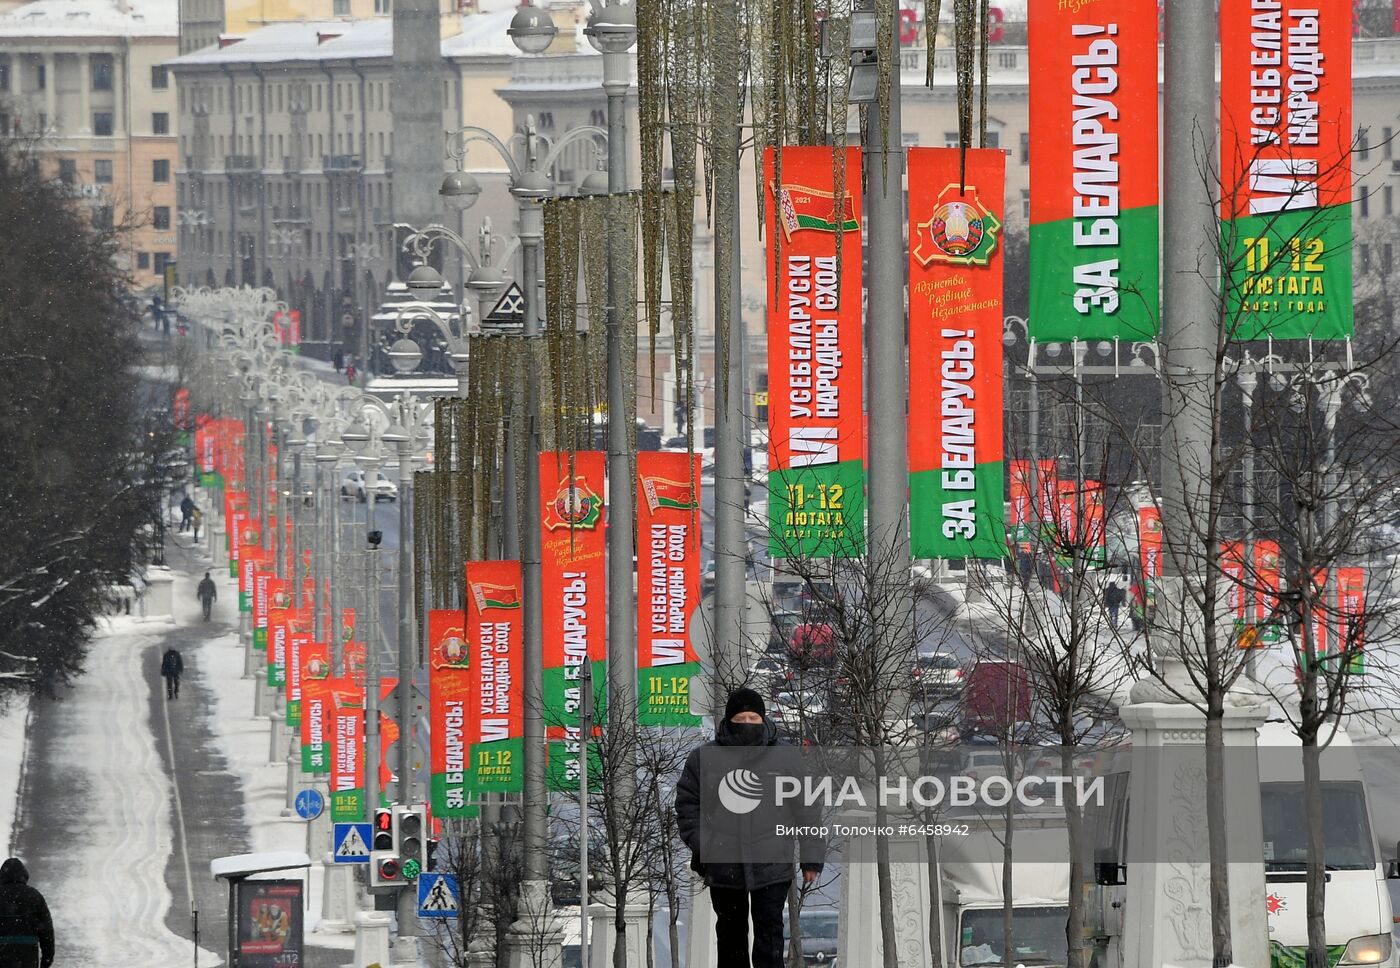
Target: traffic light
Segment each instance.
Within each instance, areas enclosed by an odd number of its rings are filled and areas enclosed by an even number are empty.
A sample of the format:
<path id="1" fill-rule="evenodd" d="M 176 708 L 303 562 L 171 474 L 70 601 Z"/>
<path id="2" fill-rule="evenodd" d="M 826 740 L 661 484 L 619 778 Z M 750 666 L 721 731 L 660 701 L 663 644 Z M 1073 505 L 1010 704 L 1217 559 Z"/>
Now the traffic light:
<path id="1" fill-rule="evenodd" d="M 403 874 L 398 835 L 393 809 L 376 809 L 374 813 L 370 862 L 370 887 L 375 888 L 395 888 L 403 886 L 405 882 Z"/>
<path id="2" fill-rule="evenodd" d="M 428 869 L 428 831 L 426 819 L 426 808 L 422 805 L 394 806 L 395 841 L 400 863 L 400 872 L 404 881 L 413 881 L 419 874 Z"/>

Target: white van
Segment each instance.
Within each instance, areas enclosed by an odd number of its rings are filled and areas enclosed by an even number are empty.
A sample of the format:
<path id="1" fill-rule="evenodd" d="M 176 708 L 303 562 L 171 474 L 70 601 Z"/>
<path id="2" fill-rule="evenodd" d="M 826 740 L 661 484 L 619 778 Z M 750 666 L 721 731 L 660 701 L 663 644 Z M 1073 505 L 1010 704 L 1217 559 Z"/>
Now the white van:
<path id="1" fill-rule="evenodd" d="M 1324 913 L 1331 966 L 1400 966 L 1400 955 L 1392 942 L 1393 916 L 1387 875 L 1395 872 L 1377 847 L 1367 791 L 1352 741 L 1340 730 L 1321 759 L 1328 870 Z M 1269 722 L 1259 729 L 1259 765 L 1271 968 L 1302 968 L 1306 959 L 1306 830 L 1304 819 L 1301 744 L 1287 722 Z M 1129 746 L 1120 746 L 1104 755 L 1111 808 L 1096 828 L 1096 843 L 1101 857 L 1126 857 L 1126 836 Z M 1107 945 L 1096 955 L 1095 968 L 1120 968 L 1122 960 L 1117 931 L 1122 929 L 1121 918 L 1110 913 L 1122 909 L 1125 888 L 1110 873 L 1117 868 L 1109 862 L 1107 876 L 1098 873 L 1091 903 L 1091 921 L 1096 917 Z"/>

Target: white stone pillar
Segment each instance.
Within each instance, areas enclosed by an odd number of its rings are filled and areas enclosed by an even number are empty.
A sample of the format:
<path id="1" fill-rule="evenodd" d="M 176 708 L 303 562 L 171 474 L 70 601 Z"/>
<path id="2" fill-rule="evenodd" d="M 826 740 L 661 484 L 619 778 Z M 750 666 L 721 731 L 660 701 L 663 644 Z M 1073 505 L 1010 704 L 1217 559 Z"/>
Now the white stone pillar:
<path id="1" fill-rule="evenodd" d="M 146 605 L 144 614 L 148 618 L 173 622 L 173 576 L 167 567 L 152 567 L 148 572 L 146 578 L 147 585 L 144 595 Z"/>
<path id="2" fill-rule="evenodd" d="M 614 899 L 610 893 L 602 892 L 589 904 L 590 934 L 590 962 L 588 968 L 611 968 L 617 941 Z M 624 905 L 626 964 L 642 966 L 647 964 L 646 953 L 648 908 L 644 899 L 634 893 Z"/>
<path id="3" fill-rule="evenodd" d="M 389 965 L 390 947 L 390 932 L 391 918 L 388 914 L 375 911 L 360 911 L 355 916 L 355 943 L 353 968 L 368 968 L 372 965 Z"/>
<path id="4" fill-rule="evenodd" d="M 1133 754 L 1129 798 L 1126 910 L 1122 961 L 1124 968 L 1209 968 L 1213 962 L 1210 909 L 1204 718 L 1193 706 L 1177 702 L 1137 701 L 1141 696 L 1160 695 L 1143 682 L 1135 690 L 1135 701 L 1120 708 L 1120 718 L 1132 732 Z M 1226 817 L 1228 822 L 1230 919 L 1234 962 L 1241 965 L 1269 965 L 1269 955 L 1256 732 L 1267 716 L 1267 706 L 1240 697 L 1224 711 Z M 1142 751 L 1168 751 L 1144 756 Z"/>
<path id="5" fill-rule="evenodd" d="M 84 51 L 75 55 L 78 62 L 79 76 L 79 97 L 81 118 L 76 128 L 76 133 L 90 135 L 94 132 L 91 101 L 91 91 L 92 83 L 91 78 L 90 59 L 88 53 Z"/>
<path id="6" fill-rule="evenodd" d="M 526 881 L 522 887 L 517 919 L 509 928 L 506 935 L 507 968 L 561 968 L 563 929 L 554 916 L 547 888 L 544 882 Z"/>
<path id="7" fill-rule="evenodd" d="M 323 855 L 322 910 L 319 931 L 331 933 L 345 933 L 356 930 L 356 917 L 359 912 L 357 907 L 353 865 L 335 863 L 330 852 Z M 328 810 L 323 815 L 330 815 Z"/>
<path id="8" fill-rule="evenodd" d="M 842 872 L 838 939 L 838 965 L 877 965 L 882 963 L 884 950 L 881 932 L 875 837 L 870 836 L 850 839 Z M 929 894 L 927 863 L 892 862 L 890 870 L 899 965 L 930 965 L 933 960 L 928 950 Z M 890 855 L 897 857 L 920 857 L 924 852 L 921 836 L 890 836 Z M 864 824 L 868 818 L 856 817 L 853 823 Z M 874 825 L 873 812 L 867 822 Z"/>
<path id="9" fill-rule="evenodd" d="M 699 875 L 694 875 L 689 886 L 690 907 L 687 926 L 687 964 L 693 966 L 710 966 L 715 964 L 716 953 L 715 916 L 709 892 Z"/>

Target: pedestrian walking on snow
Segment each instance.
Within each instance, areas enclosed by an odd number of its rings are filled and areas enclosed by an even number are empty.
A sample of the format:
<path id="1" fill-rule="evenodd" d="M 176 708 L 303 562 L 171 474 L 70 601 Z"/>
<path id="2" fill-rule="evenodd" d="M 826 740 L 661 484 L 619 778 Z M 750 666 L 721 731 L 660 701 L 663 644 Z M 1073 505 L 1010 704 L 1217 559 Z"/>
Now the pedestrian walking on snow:
<path id="1" fill-rule="evenodd" d="M 690 752 L 677 788 L 675 806 L 680 836 L 692 852 L 691 867 L 702 875 L 709 888 L 716 917 L 717 965 L 723 968 L 782 968 L 784 910 L 793 876 L 793 854 L 796 846 L 805 888 L 813 884 L 822 870 L 827 845 L 818 835 L 795 837 L 778 833 L 779 829 L 817 830 L 822 811 L 795 803 L 779 806 L 772 797 L 775 775 L 799 775 L 803 770 L 799 750 L 779 740 L 776 728 L 766 717 L 765 702 L 756 691 L 743 687 L 731 693 L 714 740 Z M 737 775 L 747 778 L 743 799 L 760 801 L 735 812 L 735 798 L 726 799 L 723 786 Z M 753 926 L 752 961 L 748 941 L 750 919 Z"/>
<path id="2" fill-rule="evenodd" d="M 198 543 L 199 540 L 203 517 L 203 512 L 196 506 L 192 512 L 191 521 L 193 532 L 193 540 Z"/>
<path id="3" fill-rule="evenodd" d="M 353 386 L 355 384 L 356 368 L 353 362 L 351 362 L 346 365 L 345 372 L 348 384 Z"/>
<path id="4" fill-rule="evenodd" d="M 18 858 L 10 857 L 0 867 L 0 968 L 48 968 L 53 964 L 55 941 L 51 916 L 44 896 L 36 889 L 28 885 L 28 871 Z"/>
<path id="5" fill-rule="evenodd" d="M 183 672 L 183 661 L 181 653 L 172 647 L 163 654 L 161 665 L 161 674 L 166 683 L 167 699 L 174 699 L 178 698 L 180 678 Z"/>
<path id="6" fill-rule="evenodd" d="M 187 493 L 180 504 L 180 508 L 182 516 L 179 530 L 182 534 L 187 529 L 191 523 L 192 516 L 196 506 L 191 497 Z"/>
<path id="7" fill-rule="evenodd" d="M 217 598 L 217 588 L 207 571 L 204 577 L 197 587 L 197 596 L 201 602 L 204 621 L 209 621 L 211 616 L 212 604 Z"/>
<path id="8" fill-rule="evenodd" d="M 344 354 L 342 349 L 337 348 L 334 355 L 333 360 L 334 369 L 338 373 L 342 372 L 345 362 Z"/>
<path id="9" fill-rule="evenodd" d="M 1104 603 L 1108 612 L 1112 629 L 1117 629 L 1119 624 L 1119 612 L 1126 599 L 1126 593 L 1116 580 L 1107 586 L 1104 593 Z"/>

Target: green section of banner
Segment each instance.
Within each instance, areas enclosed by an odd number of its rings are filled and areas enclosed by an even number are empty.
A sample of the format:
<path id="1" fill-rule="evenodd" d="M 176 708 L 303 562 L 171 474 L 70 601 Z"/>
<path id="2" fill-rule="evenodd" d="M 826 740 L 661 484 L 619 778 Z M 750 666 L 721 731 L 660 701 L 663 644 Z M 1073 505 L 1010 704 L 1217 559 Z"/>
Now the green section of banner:
<path id="1" fill-rule="evenodd" d="M 558 728 L 578 724 L 578 712 L 570 712 L 566 706 L 568 690 L 577 690 L 581 682 L 577 679 L 565 679 L 565 667 L 543 669 L 543 692 L 545 723 L 546 729 Z M 592 672 L 596 700 L 593 720 L 600 723 L 606 716 L 606 660 L 597 660 L 592 663 Z"/>
<path id="2" fill-rule="evenodd" d="M 291 727 L 299 727 L 301 720 L 301 700 L 295 700 L 286 702 L 286 724 Z"/>
<path id="3" fill-rule="evenodd" d="M 300 745 L 302 771 L 307 773 L 324 774 L 329 772 L 329 748 L 324 742 L 320 744 L 304 744 Z"/>
<path id="4" fill-rule="evenodd" d="M 470 748 L 471 763 L 468 778 L 471 789 L 478 793 L 517 793 L 523 791 L 523 738 L 516 737 L 507 739 L 473 744 Z"/>
<path id="5" fill-rule="evenodd" d="M 1119 239 L 1117 246 L 1074 247 L 1074 225 L 1088 219 L 1067 219 L 1030 226 L 1031 263 L 1029 328 L 1031 337 L 1043 343 L 1087 339 L 1153 340 L 1159 323 L 1159 210 L 1155 205 L 1124 210 L 1118 219 Z"/>
<path id="6" fill-rule="evenodd" d="M 1222 226 L 1223 238 L 1232 248 L 1228 262 L 1231 278 L 1227 314 L 1235 325 L 1234 338 L 1248 340 L 1265 338 L 1286 339 L 1300 338 L 1339 339 L 1353 335 L 1351 205 L 1248 216 Z"/>
<path id="7" fill-rule="evenodd" d="M 251 612 L 252 604 L 251 597 L 251 593 L 239 590 L 239 612 Z M 238 578 L 238 565 L 236 561 L 230 561 L 230 567 L 231 577 Z"/>
<path id="8" fill-rule="evenodd" d="M 911 553 L 915 558 L 977 558 L 998 559 L 1007 555 L 1004 515 L 1003 463 L 999 461 L 976 465 L 973 490 L 953 490 L 943 487 L 942 472 L 937 469 L 910 474 Z"/>
<path id="9" fill-rule="evenodd" d="M 281 688 L 285 687 L 285 667 L 269 661 L 266 667 L 267 669 L 267 684 L 274 687 Z"/>
<path id="10" fill-rule="evenodd" d="M 861 460 L 850 460 L 816 467 L 791 468 L 771 471 L 768 476 L 769 502 L 769 548 L 771 556 L 786 558 L 858 557 L 864 553 L 865 473 Z"/>
<path id="11" fill-rule="evenodd" d="M 253 629 L 253 648 L 260 650 L 265 651 L 267 647 L 267 629 Z"/>
<path id="12" fill-rule="evenodd" d="M 365 804 L 365 792 L 363 788 L 356 788 L 352 790 L 332 792 L 330 796 L 331 802 L 331 813 L 333 822 L 365 822 L 367 815 Z"/>
<path id="13" fill-rule="evenodd" d="M 700 724 L 701 718 L 690 713 L 690 689 L 693 678 L 701 673 L 699 661 L 678 664 L 638 669 L 638 723 L 647 726 L 692 726 Z"/>
<path id="14" fill-rule="evenodd" d="M 579 786 L 579 778 L 574 768 L 577 755 L 565 740 L 552 740 L 547 743 L 547 769 L 546 773 L 547 787 L 551 792 L 577 793 Z M 602 793 L 602 767 L 598 744 L 591 741 L 588 745 L 589 777 L 589 793 Z"/>

